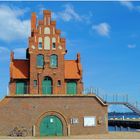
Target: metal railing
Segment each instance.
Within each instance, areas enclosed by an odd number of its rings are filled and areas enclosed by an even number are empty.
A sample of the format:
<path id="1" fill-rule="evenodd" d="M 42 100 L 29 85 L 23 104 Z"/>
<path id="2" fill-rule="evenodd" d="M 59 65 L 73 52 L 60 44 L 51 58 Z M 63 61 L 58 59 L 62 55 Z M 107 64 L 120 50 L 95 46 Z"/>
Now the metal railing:
<path id="1" fill-rule="evenodd" d="M 116 101 L 116 104 L 120 102 L 123 103 L 128 103 L 130 104 L 136 108 L 140 110 L 140 102 L 136 101 L 136 100 L 129 96 L 127 95 L 129 94 L 123 93 L 111 93 L 105 92 L 105 90 L 98 88 L 86 88 L 83 90 L 83 94 L 94 94 L 104 101 L 104 102 L 108 102 L 106 103 L 110 102 L 115 103 Z"/>
<path id="2" fill-rule="evenodd" d="M 136 100 L 131 98 L 133 97 L 129 97 L 128 94 L 118 93 L 108 93 L 103 90 L 99 88 L 94 88 L 90 87 L 92 88 L 84 88 L 83 92 L 81 92 L 85 95 L 89 94 L 93 94 L 97 96 L 105 102 L 125 102 L 129 103 L 139 109 L 140 109 L 140 102 L 136 101 L 134 101 Z M 45 86 L 43 87 L 39 85 L 38 87 L 38 85 L 34 86 L 36 85 L 31 86 L 35 89 L 33 90 L 38 90 L 36 91 L 40 93 L 38 94 L 42 94 L 42 93 L 44 89 L 44 93 L 53 93 L 53 88 L 55 87 L 51 86 L 47 87 Z M 75 87 L 70 87 L 69 85 L 68 90 L 72 92 L 72 93 L 75 92 Z M 25 94 L 29 94 L 29 86 L 26 86 L 25 88 L 25 92 L 24 92 Z M 59 87 L 62 85 L 56 85 L 58 88 L 58 90 L 56 94 L 62 94 L 60 89 L 60 91 L 59 92 Z M 3 96 L 9 95 L 9 88 L 6 89 L 7 93 L 7 94 L 4 95 L 3 93 Z M 67 87 L 65 87 L 66 89 L 67 91 Z M 16 90 L 15 91 L 16 93 Z M 2 93 L 1 94 L 2 96 Z"/>

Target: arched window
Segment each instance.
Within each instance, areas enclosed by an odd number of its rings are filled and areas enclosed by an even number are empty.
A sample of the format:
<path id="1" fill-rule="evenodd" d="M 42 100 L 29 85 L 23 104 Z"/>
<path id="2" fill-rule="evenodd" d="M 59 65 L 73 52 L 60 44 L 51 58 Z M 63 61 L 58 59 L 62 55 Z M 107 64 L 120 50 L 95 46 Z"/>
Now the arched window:
<path id="1" fill-rule="evenodd" d="M 38 55 L 37 56 L 37 67 L 39 67 L 43 68 L 44 64 L 44 56 L 40 54 Z"/>
<path id="2" fill-rule="evenodd" d="M 52 49 L 56 49 L 56 38 L 54 36 L 52 39 Z"/>
<path id="3" fill-rule="evenodd" d="M 50 65 L 52 68 L 56 68 L 58 65 L 58 56 L 54 54 L 50 56 Z"/>
<path id="4" fill-rule="evenodd" d="M 39 37 L 38 42 L 38 49 L 42 49 L 42 39 L 43 38 Z"/>

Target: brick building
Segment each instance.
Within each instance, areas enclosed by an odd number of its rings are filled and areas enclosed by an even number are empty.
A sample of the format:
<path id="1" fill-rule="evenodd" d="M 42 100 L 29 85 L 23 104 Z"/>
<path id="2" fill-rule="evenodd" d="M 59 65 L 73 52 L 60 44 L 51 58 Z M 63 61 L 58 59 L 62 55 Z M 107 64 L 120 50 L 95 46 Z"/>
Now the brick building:
<path id="1" fill-rule="evenodd" d="M 35 94 L 78 94 L 76 93 L 81 94 L 82 92 L 83 85 L 82 80 L 82 70 L 80 60 L 80 54 L 77 54 L 77 59 L 75 60 L 64 60 L 64 57 L 67 51 L 65 45 L 65 39 L 60 37 L 61 31 L 57 29 L 56 28 L 56 23 L 55 21 L 51 21 L 51 13 L 48 11 L 44 11 L 44 16 L 43 20 L 39 20 L 37 26 L 36 14 L 34 13 L 32 14 L 31 21 L 31 37 L 29 37 L 29 47 L 27 50 L 27 59 L 25 60 L 16 60 L 14 59 L 14 55 L 12 52 L 11 57 L 11 61 L 10 70 L 11 74 L 10 79 L 10 92 L 12 95 L 17 94 L 28 94 L 26 93 Z"/>
<path id="2" fill-rule="evenodd" d="M 61 38 L 61 31 L 56 28 L 56 22 L 51 20 L 51 12 L 47 10 L 43 10 L 43 20 L 39 20 L 37 21 L 36 14 L 32 12 L 31 21 L 31 35 L 29 38 L 29 46 L 26 52 L 26 60 L 18 59 L 14 59 L 14 54 L 15 53 L 11 52 L 10 74 L 10 80 L 9 85 L 10 91 L 10 95 L 6 96 L 0 103 L 0 135 L 8 135 L 11 130 L 16 126 L 22 126 L 26 127 L 28 131 L 28 135 L 40 136 L 57 135 L 80 135 L 84 134 L 105 133 L 107 132 L 107 105 L 100 99 L 94 95 L 83 95 L 82 68 L 80 61 L 80 54 L 77 54 L 77 60 L 65 60 L 64 57 L 67 52 L 66 47 L 66 42 L 64 38 Z"/>

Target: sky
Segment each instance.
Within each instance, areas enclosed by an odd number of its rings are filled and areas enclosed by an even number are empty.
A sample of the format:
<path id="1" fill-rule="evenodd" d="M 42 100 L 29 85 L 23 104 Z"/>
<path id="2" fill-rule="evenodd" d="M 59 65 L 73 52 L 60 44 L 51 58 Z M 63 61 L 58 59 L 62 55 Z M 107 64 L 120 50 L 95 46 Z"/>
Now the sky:
<path id="1" fill-rule="evenodd" d="M 9 67 L 10 51 L 15 51 L 15 58 L 25 58 L 25 50 L 28 46 L 28 38 L 30 35 L 30 18 L 32 12 L 36 12 L 38 19 L 41 19 L 43 15 L 43 10 L 46 9 L 52 11 L 52 19 L 57 21 L 57 28 L 61 30 L 61 36 L 66 38 L 66 45 L 68 52 L 65 58 L 68 59 L 76 59 L 76 55 L 79 51 L 81 55 L 81 61 L 83 68 L 83 80 L 84 84 L 85 92 L 87 92 L 92 88 L 97 91 L 99 95 L 110 100 L 117 96 L 121 100 L 125 100 L 125 98 L 128 94 L 128 100 L 133 103 L 140 101 L 140 62 L 139 64 L 140 56 L 140 2 L 124 2 L 120 1 L 106 2 L 43 2 L 0 2 L 0 72 L 0 96 L 1 100 L 7 93 L 8 84 L 9 80 Z"/>

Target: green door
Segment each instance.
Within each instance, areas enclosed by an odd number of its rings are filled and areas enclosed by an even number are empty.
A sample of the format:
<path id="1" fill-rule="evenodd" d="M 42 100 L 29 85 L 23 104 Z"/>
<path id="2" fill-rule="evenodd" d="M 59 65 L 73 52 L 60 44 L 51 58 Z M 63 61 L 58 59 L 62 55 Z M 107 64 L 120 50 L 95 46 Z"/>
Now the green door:
<path id="1" fill-rule="evenodd" d="M 42 85 L 42 90 L 43 94 L 52 94 L 52 81 L 50 77 L 47 77 L 43 80 Z"/>
<path id="2" fill-rule="evenodd" d="M 63 134 L 63 126 L 61 121 L 58 117 L 51 115 L 49 116 L 48 116 L 44 118 L 43 119 L 40 124 L 40 136 L 62 136 Z"/>
<path id="3" fill-rule="evenodd" d="M 16 94 L 26 94 L 27 92 L 27 86 L 26 82 L 18 81 L 20 82 L 16 82 Z"/>
<path id="4" fill-rule="evenodd" d="M 70 94 L 75 95 L 77 92 L 77 85 L 75 81 L 71 81 L 67 82 L 67 94 Z"/>

